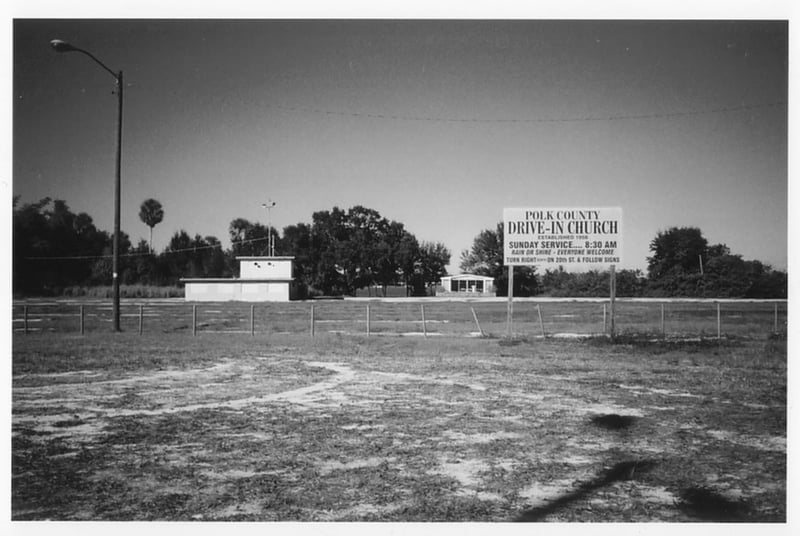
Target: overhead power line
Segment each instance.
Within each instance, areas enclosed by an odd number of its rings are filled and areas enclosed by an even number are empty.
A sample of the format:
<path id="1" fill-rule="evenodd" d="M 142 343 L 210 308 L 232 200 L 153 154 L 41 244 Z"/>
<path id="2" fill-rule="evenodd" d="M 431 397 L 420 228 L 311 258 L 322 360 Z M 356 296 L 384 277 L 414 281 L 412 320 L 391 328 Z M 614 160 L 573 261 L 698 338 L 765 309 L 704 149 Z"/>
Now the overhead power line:
<path id="1" fill-rule="evenodd" d="M 266 104 L 266 106 L 277 109 L 294 112 L 311 113 L 324 115 L 415 122 L 484 123 L 559 123 L 592 122 L 649 119 L 661 119 L 712 114 L 736 112 L 781 106 L 787 103 L 783 101 L 776 102 L 683 111 L 642 114 L 625 114 L 602 116 L 586 116 L 547 118 L 543 117 L 525 118 L 464 118 L 450 117 L 416 116 L 362 112 L 349 112 L 306 107 Z"/>
<path id="2" fill-rule="evenodd" d="M 262 106 L 286 111 L 302 113 L 309 113 L 322 115 L 412 122 L 476 123 L 567 123 L 633 120 L 666 119 L 710 114 L 729 113 L 768 108 L 772 108 L 786 105 L 787 101 L 775 101 L 766 103 L 744 104 L 733 106 L 725 106 L 669 112 L 634 114 L 621 114 L 593 116 L 588 115 L 571 117 L 536 117 L 496 118 L 458 117 L 415 115 L 404 115 L 400 114 L 334 110 L 307 106 L 294 106 L 261 102 Z M 147 86 L 127 84 L 133 89 L 152 89 Z"/>
<path id="3" fill-rule="evenodd" d="M 37 256 L 25 257 L 26 260 L 87 260 L 110 259 L 114 257 L 111 253 L 107 255 L 64 256 Z M 162 254 L 169 254 L 218 248 L 222 248 L 222 244 L 215 244 L 211 245 L 167 250 Z M 267 240 L 267 236 L 262 238 L 258 238 L 236 241 L 232 245 L 239 245 Z M 139 257 L 153 255 L 148 252 L 139 252 L 135 253 L 120 254 L 120 257 Z"/>

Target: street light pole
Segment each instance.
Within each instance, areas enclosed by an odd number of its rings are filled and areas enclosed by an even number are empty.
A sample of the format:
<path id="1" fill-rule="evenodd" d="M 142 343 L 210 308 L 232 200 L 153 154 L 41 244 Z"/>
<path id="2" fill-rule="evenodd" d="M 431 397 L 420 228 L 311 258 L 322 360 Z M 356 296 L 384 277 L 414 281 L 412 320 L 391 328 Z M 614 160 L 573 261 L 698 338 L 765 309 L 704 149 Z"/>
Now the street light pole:
<path id="1" fill-rule="evenodd" d="M 121 332 L 120 321 L 120 283 L 119 272 L 121 208 L 121 171 L 123 104 L 123 72 L 120 70 L 116 78 L 117 82 L 118 108 L 115 183 L 114 206 L 115 213 L 114 218 L 113 255 L 112 269 L 113 303 L 113 328 L 115 332 Z"/>
<path id="2" fill-rule="evenodd" d="M 271 230 L 271 208 L 276 206 L 276 202 L 275 202 L 270 199 L 267 203 L 262 204 L 262 207 L 266 208 L 268 213 L 268 256 L 274 256 L 274 247 Z"/>
<path id="3" fill-rule="evenodd" d="M 112 280 L 113 302 L 113 328 L 114 332 L 120 332 L 120 292 L 119 269 L 120 241 L 121 186 L 122 127 L 123 95 L 123 71 L 115 72 L 89 52 L 74 46 L 60 39 L 50 40 L 51 47 L 57 52 L 79 52 L 87 56 L 98 64 L 116 79 L 118 101 L 117 138 L 115 172 L 114 215 L 114 229 L 112 245 Z"/>

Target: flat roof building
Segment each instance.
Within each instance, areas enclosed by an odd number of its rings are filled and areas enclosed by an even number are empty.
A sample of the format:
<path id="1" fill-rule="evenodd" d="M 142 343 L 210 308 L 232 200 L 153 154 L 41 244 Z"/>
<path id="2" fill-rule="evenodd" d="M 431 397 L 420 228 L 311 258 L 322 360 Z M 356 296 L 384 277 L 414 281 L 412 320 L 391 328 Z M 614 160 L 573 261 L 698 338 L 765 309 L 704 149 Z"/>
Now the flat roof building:
<path id="1" fill-rule="evenodd" d="M 244 256 L 235 258 L 240 262 L 240 278 L 183 278 L 179 280 L 185 284 L 185 301 L 244 301 L 249 302 L 280 301 L 289 301 L 292 297 L 292 273 L 294 257 L 286 256 Z"/>
<path id="2" fill-rule="evenodd" d="M 493 278 L 485 276 L 470 274 L 458 274 L 460 275 L 445 276 L 441 278 L 441 286 L 437 291 L 437 296 L 455 296 L 470 295 L 478 297 L 483 296 L 494 296 L 496 291 Z"/>

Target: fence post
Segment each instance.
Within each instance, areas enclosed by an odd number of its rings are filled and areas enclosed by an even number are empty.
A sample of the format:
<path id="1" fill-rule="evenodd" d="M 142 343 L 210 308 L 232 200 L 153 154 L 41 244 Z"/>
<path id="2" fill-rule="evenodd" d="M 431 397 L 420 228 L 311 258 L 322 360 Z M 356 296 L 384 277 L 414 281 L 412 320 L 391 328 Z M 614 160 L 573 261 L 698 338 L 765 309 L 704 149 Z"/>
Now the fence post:
<path id="1" fill-rule="evenodd" d="M 254 306 L 255 305 L 251 304 L 250 311 L 250 326 L 251 336 L 254 336 L 255 331 L 254 316 Z"/>
<path id="2" fill-rule="evenodd" d="M 721 320 L 720 307 L 720 303 L 716 301 L 716 305 L 717 327 L 717 339 L 721 339 Z"/>
<path id="3" fill-rule="evenodd" d="M 508 294 L 507 311 L 507 338 L 512 340 L 513 336 L 513 295 L 514 273 L 514 265 L 508 265 L 508 289 L 507 296 Z"/>
<path id="4" fill-rule="evenodd" d="M 605 334 L 607 330 L 607 307 L 606 303 L 603 303 L 603 333 Z"/>
<path id="5" fill-rule="evenodd" d="M 666 338 L 665 325 L 665 306 L 662 302 L 661 307 L 661 327 L 662 337 Z"/>
<path id="6" fill-rule="evenodd" d="M 370 321 L 371 323 L 370 307 L 369 303 L 366 306 L 366 334 L 368 338 L 370 336 L 371 328 Z"/>
<path id="7" fill-rule="evenodd" d="M 138 334 L 141 336 L 143 333 L 143 304 L 139 304 L 139 317 L 138 330 Z"/>
<path id="8" fill-rule="evenodd" d="M 611 264 L 610 267 L 610 321 L 609 332 L 612 342 L 614 341 L 616 334 L 615 304 L 616 294 L 616 282 L 615 265 Z"/>
<path id="9" fill-rule="evenodd" d="M 774 333 L 778 333 L 778 304 L 777 302 L 773 305 L 775 305 L 774 310 Z"/>
<path id="10" fill-rule="evenodd" d="M 480 325 L 475 311 L 473 307 L 470 307 L 474 319 L 481 337 L 484 337 L 484 333 Z"/>
<path id="11" fill-rule="evenodd" d="M 23 332 L 26 336 L 28 333 L 28 307 L 27 305 L 23 305 Z"/>
<path id="12" fill-rule="evenodd" d="M 196 334 L 196 328 L 197 310 L 197 306 L 193 304 L 192 309 L 192 335 L 195 336 Z"/>
<path id="13" fill-rule="evenodd" d="M 312 337 L 316 336 L 315 335 L 315 308 L 314 304 L 311 304 L 310 325 L 310 332 Z"/>
<path id="14" fill-rule="evenodd" d="M 540 328 L 543 339 L 546 338 L 542 315 L 541 312 L 540 306 L 541 305 L 537 304 L 537 310 Z"/>
<path id="15" fill-rule="evenodd" d="M 80 304 L 79 308 L 79 312 L 80 322 L 79 321 L 80 329 L 80 335 L 84 335 L 85 331 L 84 320 L 84 305 Z"/>
<path id="16" fill-rule="evenodd" d="M 421 304 L 422 323 L 423 333 L 424 337 L 427 337 L 426 321 L 425 316 L 424 304 Z"/>

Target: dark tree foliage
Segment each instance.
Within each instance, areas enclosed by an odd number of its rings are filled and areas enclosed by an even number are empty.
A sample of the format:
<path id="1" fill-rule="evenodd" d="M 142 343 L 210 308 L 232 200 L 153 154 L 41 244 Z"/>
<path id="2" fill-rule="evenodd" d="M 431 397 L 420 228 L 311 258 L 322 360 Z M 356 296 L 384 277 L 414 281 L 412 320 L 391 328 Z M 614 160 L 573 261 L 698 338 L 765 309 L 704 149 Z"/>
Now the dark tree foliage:
<path id="1" fill-rule="evenodd" d="M 296 296 L 300 299 L 308 298 L 309 282 L 313 280 L 316 263 L 315 252 L 312 248 L 311 226 L 304 223 L 299 223 L 284 228 L 280 245 L 276 250 L 277 254 L 287 256 L 294 256 L 293 267 L 293 277 L 296 283 Z"/>
<path id="2" fill-rule="evenodd" d="M 503 262 L 503 224 L 498 222 L 496 230 L 487 229 L 480 232 L 474 239 L 471 249 L 462 251 L 460 266 L 461 272 L 497 278 L 501 277 L 504 271 Z"/>
<path id="3" fill-rule="evenodd" d="M 496 296 L 508 296 L 508 269 L 503 264 L 503 248 L 504 232 L 502 222 L 499 222 L 495 230 L 488 229 L 482 231 L 475 237 L 471 249 L 462 252 L 460 267 L 463 273 L 485 276 L 495 278 Z M 514 296 L 523 297 L 533 296 L 538 293 L 538 283 L 535 268 L 521 266 L 514 269 Z"/>
<path id="4" fill-rule="evenodd" d="M 610 271 L 600 271 L 594 270 L 578 273 L 570 273 L 561 268 L 554 270 L 546 270 L 541 279 L 541 293 L 548 296 L 559 297 L 608 297 L 610 293 Z M 641 297 L 646 281 L 639 270 L 617 270 L 616 275 L 616 297 Z"/>
<path id="5" fill-rule="evenodd" d="M 281 254 L 295 256 L 295 275 L 298 296 L 341 295 L 352 295 L 362 288 L 377 288 L 376 292 L 385 295 L 388 285 L 406 285 L 407 292 L 424 294 L 427 281 L 440 278 L 449 259 L 449 252 L 441 245 L 426 245 L 422 248 L 414 235 L 407 231 L 402 223 L 386 219 L 376 210 L 358 205 L 346 210 L 335 207 L 329 211 L 314 212 L 311 225 L 300 223 L 284 228 Z"/>
<path id="6" fill-rule="evenodd" d="M 151 253 L 150 243 L 143 239 L 130 251 L 130 257 L 124 259 L 125 270 L 123 268 L 121 283 L 127 285 L 138 284 L 158 286 L 163 284 L 158 261 L 158 257 Z"/>
<path id="7" fill-rule="evenodd" d="M 648 277 L 652 280 L 672 275 L 699 273 L 701 269 L 701 262 L 706 262 L 707 258 L 708 246 L 707 240 L 703 237 L 700 229 L 693 227 L 673 227 L 665 231 L 659 231 L 650 244 L 650 249 L 653 255 L 647 258 L 648 264 Z"/>
<path id="8" fill-rule="evenodd" d="M 169 277 L 168 284 L 177 284 L 181 277 L 193 278 L 212 277 L 223 277 L 225 269 L 225 255 L 217 238 L 212 236 L 203 237 L 197 233 L 193 238 L 184 230 L 180 230 L 173 235 L 166 249 L 160 257 Z"/>
<path id="9" fill-rule="evenodd" d="M 739 255 L 732 254 L 729 248 L 723 244 L 709 245 L 698 228 L 674 228 L 659 233 L 649 246 L 654 255 L 648 258 L 648 280 L 645 292 L 649 296 L 727 298 L 787 298 L 787 277 L 785 272 L 774 271 L 759 261 L 746 261 Z"/>
<path id="10" fill-rule="evenodd" d="M 140 207 L 139 216 L 140 220 L 148 226 L 150 230 L 150 238 L 149 243 L 151 252 L 153 251 L 152 246 L 153 227 L 163 221 L 164 211 L 160 202 L 151 198 L 145 200 Z"/>
<path id="11" fill-rule="evenodd" d="M 277 232 L 274 228 L 270 228 L 260 223 L 252 223 L 248 220 L 243 218 L 237 218 L 232 221 L 229 226 L 229 236 L 232 246 L 232 256 L 260 256 L 269 254 L 269 234 L 271 229 L 273 242 L 275 246 L 276 253 L 281 249 L 279 236 Z"/>
<path id="12" fill-rule="evenodd" d="M 285 227 L 282 237 L 272 228 L 275 254 L 294 256 L 294 276 L 297 296 L 354 294 L 360 288 L 377 286 L 384 295 L 389 285 L 405 285 L 408 293 L 424 294 L 427 286 L 441 278 L 450 259 L 450 252 L 441 244 L 424 243 L 421 247 L 415 236 L 407 231 L 402 223 L 385 219 L 377 211 L 361 206 L 355 206 L 345 211 L 339 208 L 313 213 L 312 224 L 300 223 Z M 13 286 L 17 295 L 60 294 L 68 287 L 110 286 L 112 273 L 112 241 L 109 233 L 96 229 L 89 214 L 72 214 L 64 201 L 45 198 L 38 202 L 18 206 L 18 199 L 14 200 Z M 225 252 L 219 240 L 212 236 L 191 235 L 185 230 L 176 231 L 160 255 L 153 252 L 148 241 L 142 239 L 133 249 L 126 234 L 121 233 L 120 281 L 125 285 L 175 285 L 184 277 L 230 277 L 237 268 L 236 256 L 258 256 L 268 254 L 269 230 L 265 225 L 238 217 L 231 222 L 228 231 L 232 247 Z M 142 204 L 142 222 L 154 225 L 163 218 L 163 211 L 156 202 Z"/>
<path id="13" fill-rule="evenodd" d="M 67 287 L 78 285 L 111 284 L 111 268 L 112 240 L 108 232 L 97 230 L 91 217 L 85 213 L 74 214 L 63 200 L 44 199 L 17 207 L 18 199 L 13 200 L 13 241 L 12 252 L 13 289 L 16 294 L 33 295 L 44 295 L 59 294 Z M 127 235 L 120 233 L 120 254 L 125 254 L 131 246 Z"/>
<path id="14" fill-rule="evenodd" d="M 375 210 L 356 205 L 348 210 L 337 208 L 313 213 L 311 224 L 300 223 L 284 228 L 282 237 L 272 228 L 276 254 L 293 256 L 296 293 L 301 298 L 320 295 L 351 295 L 361 288 L 375 288 L 384 295 L 388 286 L 404 284 L 408 295 L 424 295 L 445 275 L 451 252 L 441 243 L 421 242 L 399 222 L 387 220 Z M 17 197 L 13 203 L 12 285 L 15 295 L 56 295 L 77 287 L 112 285 L 112 237 L 108 232 L 97 229 L 88 213 L 74 214 L 63 200 L 45 199 L 20 205 Z M 617 296 L 768 298 L 787 298 L 788 275 L 756 260 L 746 261 L 723 244 L 709 245 L 697 227 L 673 228 L 658 233 L 649 246 L 653 254 L 648 259 L 648 278 L 636 270 L 619 270 L 616 274 Z M 181 277 L 231 277 L 239 266 L 234 257 L 267 255 L 269 230 L 263 225 L 239 217 L 229 224 L 231 249 L 224 251 L 217 237 L 192 235 L 183 230 L 175 233 L 162 253 L 154 254 L 144 239 L 133 248 L 126 233 L 120 235 L 120 276 L 122 284 L 176 285 Z M 548 270 L 539 277 L 532 267 L 515 267 L 514 295 L 586 296 L 603 297 L 609 294 L 608 272 L 568 273 L 562 269 Z M 500 222 L 495 229 L 482 230 L 475 238 L 471 250 L 462 252 L 460 267 L 463 272 L 494 277 L 498 295 L 507 295 L 508 271 L 503 265 L 503 226 Z"/>
<path id="15" fill-rule="evenodd" d="M 415 266 L 413 280 L 413 295 L 418 296 L 428 294 L 429 290 L 435 289 L 435 287 L 447 273 L 446 267 L 449 263 L 451 258 L 451 252 L 443 243 L 435 242 L 423 242 L 420 247 L 419 252 L 420 256 L 419 261 L 415 262 Z"/>

